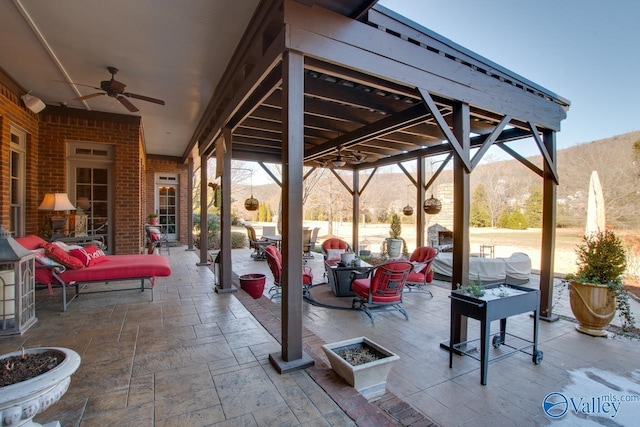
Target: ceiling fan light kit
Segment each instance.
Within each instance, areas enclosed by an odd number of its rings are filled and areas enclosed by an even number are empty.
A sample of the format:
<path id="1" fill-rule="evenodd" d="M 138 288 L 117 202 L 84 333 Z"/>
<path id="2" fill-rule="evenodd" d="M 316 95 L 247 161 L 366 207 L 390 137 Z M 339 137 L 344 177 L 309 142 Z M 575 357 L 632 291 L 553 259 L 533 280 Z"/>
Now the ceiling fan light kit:
<path id="1" fill-rule="evenodd" d="M 344 167 L 346 164 L 346 162 L 341 155 L 338 155 L 335 160 L 332 161 L 333 166 L 338 167 Z"/>

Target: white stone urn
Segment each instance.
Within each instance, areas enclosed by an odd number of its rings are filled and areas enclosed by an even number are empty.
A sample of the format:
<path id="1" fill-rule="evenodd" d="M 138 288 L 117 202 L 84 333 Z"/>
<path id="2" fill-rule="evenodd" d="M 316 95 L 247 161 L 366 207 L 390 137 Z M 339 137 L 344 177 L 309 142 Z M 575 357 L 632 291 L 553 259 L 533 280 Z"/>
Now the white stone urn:
<path id="1" fill-rule="evenodd" d="M 386 246 L 388 257 L 394 259 L 399 258 L 402 253 L 403 245 L 403 239 L 387 238 L 386 241 Z"/>
<path id="2" fill-rule="evenodd" d="M 64 354 L 64 360 L 56 367 L 36 377 L 17 383 L 0 388 L 0 426 L 8 426 L 32 427 L 41 425 L 32 421 L 37 414 L 42 412 L 60 400 L 69 387 L 71 376 L 79 367 L 81 359 L 78 353 L 67 348 L 49 347 L 44 347 L 23 350 L 25 354 L 35 354 L 50 351 L 56 351 Z M 0 360 L 10 357 L 22 355 L 22 351 L 0 355 Z M 61 426 L 58 421 L 45 424 L 45 427 Z"/>
<path id="3" fill-rule="evenodd" d="M 321 347 L 329 360 L 332 369 L 369 401 L 375 400 L 384 395 L 386 388 L 386 380 L 391 369 L 393 362 L 399 360 L 399 356 L 387 349 L 365 337 L 360 337 L 352 339 L 326 344 Z M 372 351 L 381 357 L 377 360 L 354 366 L 348 362 L 338 354 L 339 351 L 346 348 L 354 349 L 363 347 L 367 347 Z"/>

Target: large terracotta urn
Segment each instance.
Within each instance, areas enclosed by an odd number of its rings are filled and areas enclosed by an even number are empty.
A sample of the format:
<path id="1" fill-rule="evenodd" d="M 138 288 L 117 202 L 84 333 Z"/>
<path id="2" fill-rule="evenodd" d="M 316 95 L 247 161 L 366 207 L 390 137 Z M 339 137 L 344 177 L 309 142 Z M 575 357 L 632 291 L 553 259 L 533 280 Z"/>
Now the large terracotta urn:
<path id="1" fill-rule="evenodd" d="M 588 283 L 582 283 L 572 280 L 569 285 L 570 295 L 570 305 L 573 313 L 579 323 L 576 327 L 577 331 L 593 336 L 606 336 L 607 332 L 604 328 L 611 322 L 615 315 L 616 309 L 616 298 L 606 285 L 600 285 Z"/>

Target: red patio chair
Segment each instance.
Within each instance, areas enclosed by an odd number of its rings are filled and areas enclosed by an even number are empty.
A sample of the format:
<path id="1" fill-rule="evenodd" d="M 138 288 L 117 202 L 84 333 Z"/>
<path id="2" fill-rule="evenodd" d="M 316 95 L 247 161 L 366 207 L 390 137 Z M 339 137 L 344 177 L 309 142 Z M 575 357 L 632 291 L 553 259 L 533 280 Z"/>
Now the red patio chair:
<path id="1" fill-rule="evenodd" d="M 282 276 L 282 254 L 275 246 L 270 245 L 265 248 L 265 252 L 268 264 L 274 278 L 274 285 L 270 288 L 268 292 L 273 294 L 270 299 L 281 294 L 281 290 L 282 286 L 281 282 Z M 313 274 L 311 268 L 307 266 L 303 266 L 302 277 L 303 293 L 307 293 L 312 284 L 313 278 Z"/>
<path id="2" fill-rule="evenodd" d="M 352 291 L 357 294 L 352 303 L 352 307 L 362 309 L 370 318 L 372 323 L 374 323 L 372 310 L 383 310 L 385 311 L 396 310 L 400 311 L 408 321 L 408 315 L 402 306 L 402 298 L 404 286 L 408 276 L 413 267 L 411 263 L 405 260 L 391 260 L 370 270 L 369 277 L 365 278 L 357 278 L 352 281 L 351 285 Z"/>
<path id="3" fill-rule="evenodd" d="M 351 252 L 351 246 L 345 241 L 341 239 L 337 238 L 329 238 L 322 243 L 321 248 L 322 253 L 325 261 L 330 259 L 330 251 L 333 250 L 337 252 L 341 251 L 344 252 Z M 338 254 L 337 259 L 340 259 L 340 256 Z"/>
<path id="4" fill-rule="evenodd" d="M 434 274 L 431 267 L 434 260 L 438 252 L 435 248 L 428 246 L 422 246 L 416 248 L 408 260 L 412 263 L 413 267 L 407 279 L 407 288 L 410 292 L 414 288 L 425 291 L 426 292 L 433 296 L 430 290 L 426 289 L 426 285 L 432 282 Z"/>

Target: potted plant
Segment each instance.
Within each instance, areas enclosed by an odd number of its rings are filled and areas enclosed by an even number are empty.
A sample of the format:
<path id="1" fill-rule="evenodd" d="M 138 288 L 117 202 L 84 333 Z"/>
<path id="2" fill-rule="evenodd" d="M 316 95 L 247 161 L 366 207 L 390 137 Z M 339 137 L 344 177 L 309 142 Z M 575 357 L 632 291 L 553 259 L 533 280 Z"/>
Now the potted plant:
<path id="1" fill-rule="evenodd" d="M 607 230 L 584 237 L 582 241 L 576 248 L 578 270 L 575 275 L 568 276 L 569 284 L 570 305 L 573 313 L 579 323 L 575 328 L 580 332 L 594 336 L 606 336 L 605 328 L 611 321 L 618 310 L 624 322 L 623 331 L 633 325 L 633 317 L 628 300 L 628 295 L 622 286 L 622 276 L 626 268 L 626 254 L 622 243 L 613 231 Z"/>
<path id="2" fill-rule="evenodd" d="M 391 222 L 389 234 L 391 238 L 387 238 L 383 244 L 383 254 L 386 254 L 390 258 L 399 258 L 401 254 L 408 256 L 408 249 L 405 240 L 401 238 L 402 226 L 399 214 L 393 213 L 391 217 Z"/>
<path id="3" fill-rule="evenodd" d="M 263 274 L 247 274 L 239 276 L 239 281 L 242 289 L 255 299 L 257 299 L 261 297 L 263 293 L 266 281 L 266 276 Z"/>
<path id="4" fill-rule="evenodd" d="M 37 424 L 33 423 L 32 418 L 44 411 L 59 400 L 69 387 L 72 375 L 79 367 L 81 360 L 80 356 L 75 351 L 65 348 L 49 347 L 31 349 L 5 354 L 0 356 L 0 411 L 0 424 L 8 426 L 15 425 L 28 426 Z M 59 425 L 59 423 L 50 423 L 49 425 Z"/>
<path id="5" fill-rule="evenodd" d="M 150 225 L 157 226 L 159 222 L 158 215 L 159 214 L 154 213 L 150 213 L 147 218 Z"/>
<path id="6" fill-rule="evenodd" d="M 350 385 L 370 401 L 374 400 L 384 395 L 386 388 L 386 380 L 394 361 L 399 360 L 399 356 L 365 337 L 359 337 L 351 339 L 323 345 L 322 348 L 330 363 L 332 369 Z"/>

